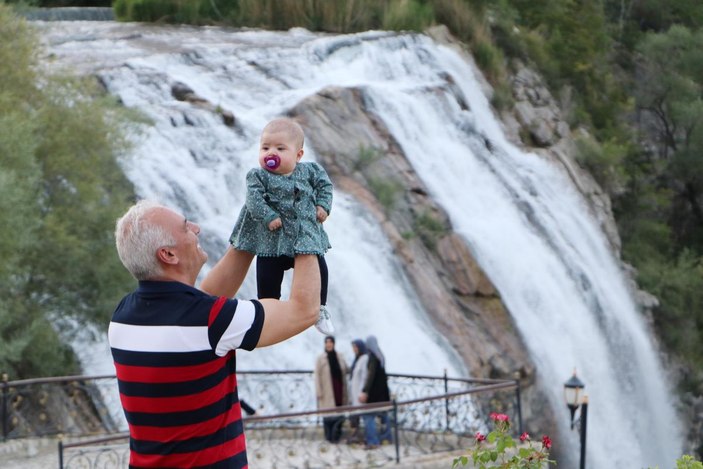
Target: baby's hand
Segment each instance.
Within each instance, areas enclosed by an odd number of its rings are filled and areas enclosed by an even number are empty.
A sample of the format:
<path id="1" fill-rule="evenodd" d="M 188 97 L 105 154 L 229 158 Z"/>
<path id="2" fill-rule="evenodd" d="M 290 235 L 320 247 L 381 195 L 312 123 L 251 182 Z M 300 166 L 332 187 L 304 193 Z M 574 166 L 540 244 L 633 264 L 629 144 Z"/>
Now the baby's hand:
<path id="1" fill-rule="evenodd" d="M 328 215 L 327 211 L 320 206 L 316 206 L 316 214 L 317 220 L 321 223 L 325 221 L 327 219 Z"/>
<path id="2" fill-rule="evenodd" d="M 269 223 L 268 228 L 270 231 L 274 231 L 282 227 L 282 222 L 280 218 L 276 218 Z"/>

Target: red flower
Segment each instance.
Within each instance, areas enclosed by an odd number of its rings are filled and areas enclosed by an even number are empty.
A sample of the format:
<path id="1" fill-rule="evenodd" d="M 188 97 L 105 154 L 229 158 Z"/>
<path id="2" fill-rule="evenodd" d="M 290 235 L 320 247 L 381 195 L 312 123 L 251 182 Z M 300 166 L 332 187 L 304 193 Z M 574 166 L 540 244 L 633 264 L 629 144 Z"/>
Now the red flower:
<path id="1" fill-rule="evenodd" d="M 530 439 L 529 434 L 527 432 L 523 432 L 519 437 L 521 442 L 523 442 Z"/>
<path id="2" fill-rule="evenodd" d="M 475 440 L 478 442 L 484 441 L 486 440 L 486 436 L 479 432 L 476 432 L 475 435 Z"/>
<path id="3" fill-rule="evenodd" d="M 493 412 L 488 416 L 495 421 L 502 421 L 507 422 L 509 421 L 509 417 L 505 414 L 499 414 L 495 412 Z"/>
<path id="4" fill-rule="evenodd" d="M 546 435 L 545 434 L 542 438 L 542 446 L 548 450 L 551 448 L 552 444 L 552 442 L 550 438 Z"/>

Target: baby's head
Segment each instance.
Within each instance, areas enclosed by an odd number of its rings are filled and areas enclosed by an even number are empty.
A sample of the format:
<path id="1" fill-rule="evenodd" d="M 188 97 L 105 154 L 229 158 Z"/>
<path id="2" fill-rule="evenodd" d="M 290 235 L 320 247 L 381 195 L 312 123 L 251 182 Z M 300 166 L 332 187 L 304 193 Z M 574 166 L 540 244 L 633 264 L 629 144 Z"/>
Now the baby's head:
<path id="1" fill-rule="evenodd" d="M 303 155 L 304 133 L 302 127 L 292 119 L 288 118 L 278 118 L 269 122 L 264 128 L 261 135 L 259 154 L 259 162 L 262 168 L 274 173 L 284 175 L 292 173 Z"/>

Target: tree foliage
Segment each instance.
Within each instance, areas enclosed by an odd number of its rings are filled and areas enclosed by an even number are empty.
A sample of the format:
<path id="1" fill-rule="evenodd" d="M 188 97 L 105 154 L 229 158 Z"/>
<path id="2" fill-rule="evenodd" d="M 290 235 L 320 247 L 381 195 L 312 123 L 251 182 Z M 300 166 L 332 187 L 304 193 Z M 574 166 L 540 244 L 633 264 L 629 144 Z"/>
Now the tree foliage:
<path id="1" fill-rule="evenodd" d="M 640 78 L 635 89 L 636 102 L 648 128 L 653 134 L 658 145 L 655 156 L 658 164 L 652 168 L 653 175 L 659 182 L 672 190 L 673 194 L 668 220 L 674 231 L 674 247 L 676 251 L 690 245 L 699 253 L 703 253 L 703 31 L 693 32 L 682 26 L 674 26 L 664 33 L 648 33 L 637 49 L 641 53 Z"/>
<path id="2" fill-rule="evenodd" d="M 0 116 L 0 206 L 5 221 L 0 226 L 0 318 L 0 370 L 14 378 L 63 374 L 76 371 L 73 355 L 59 331 L 63 319 L 72 318 L 80 323 L 107 324 L 111 310 L 119 297 L 132 283 L 116 256 L 112 234 L 115 220 L 133 196 L 131 187 L 116 163 L 116 157 L 125 144 L 120 137 L 124 123 L 116 107 L 101 97 L 95 84 L 48 76 L 39 70 L 37 38 L 26 23 L 13 15 L 7 6 L 0 4 L 0 105 L 4 111 Z"/>

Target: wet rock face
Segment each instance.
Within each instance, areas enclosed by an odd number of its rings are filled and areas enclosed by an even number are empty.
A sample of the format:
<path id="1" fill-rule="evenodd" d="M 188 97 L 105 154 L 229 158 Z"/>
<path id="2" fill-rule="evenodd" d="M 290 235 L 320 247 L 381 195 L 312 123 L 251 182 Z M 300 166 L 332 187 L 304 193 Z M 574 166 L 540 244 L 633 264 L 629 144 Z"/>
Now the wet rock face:
<path id="1" fill-rule="evenodd" d="M 236 124 L 236 120 L 234 114 L 230 111 L 222 108 L 218 105 L 212 103 L 206 99 L 199 96 L 187 85 L 181 82 L 174 82 L 171 86 L 171 94 L 176 100 L 190 103 L 192 105 L 220 115 L 224 124 L 229 127 L 233 128 Z M 187 113 L 183 116 L 187 124 L 189 121 L 189 117 Z"/>
<path id="2" fill-rule="evenodd" d="M 385 125 L 365 109 L 363 89 L 330 87 L 300 102 L 290 113 L 306 129 L 306 138 L 338 188 L 352 195 L 365 206 L 378 221 L 392 245 L 418 297 L 437 329 L 458 352 L 473 377 L 519 379 L 522 387 L 523 418 L 536 428 L 555 428 L 553 414 L 526 348 L 500 295 L 459 235 L 454 232 L 446 213 L 432 198 Z M 590 206 L 609 238 L 614 251 L 619 253 L 620 243 L 608 197 L 587 172 L 583 171 L 574 161 L 575 149 L 568 124 L 563 120 L 558 106 L 538 75 L 521 65 L 512 80 L 516 104 L 512 111 L 504 113 L 503 118 L 506 133 L 518 146 L 526 147 L 561 166 L 590 202 Z M 449 80 L 446 85 L 450 90 L 454 84 Z"/>
<path id="3" fill-rule="evenodd" d="M 511 379 L 518 377 L 526 384 L 533 382 L 534 366 L 525 352 L 525 347 L 495 287 L 476 261 L 466 244 L 453 230 L 446 213 L 428 194 L 426 188 L 384 125 L 364 110 L 363 91 L 345 88 L 328 88 L 302 101 L 289 113 L 306 129 L 306 142 L 313 148 L 338 189 L 350 194 L 367 207 L 380 224 L 401 261 L 418 297 L 439 331 L 459 353 L 472 376 Z"/>

